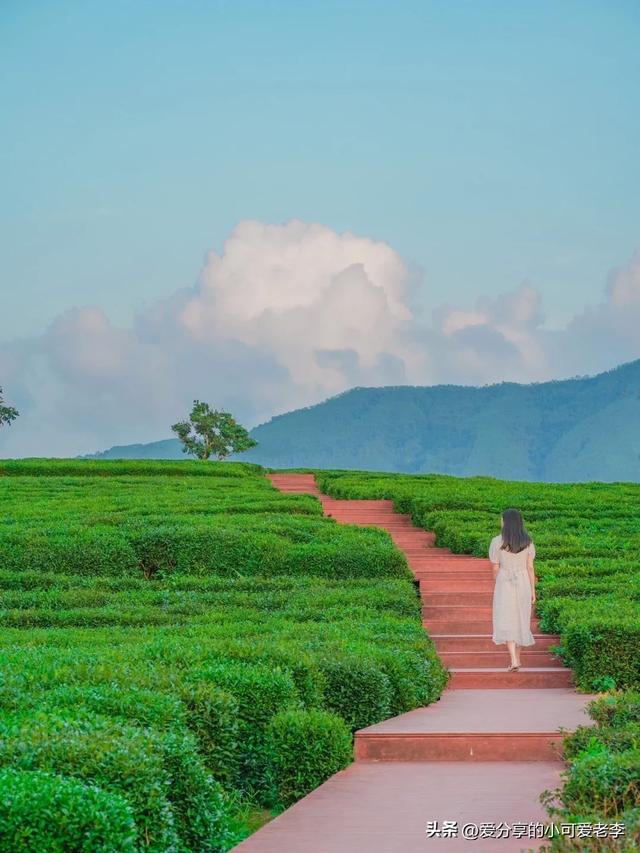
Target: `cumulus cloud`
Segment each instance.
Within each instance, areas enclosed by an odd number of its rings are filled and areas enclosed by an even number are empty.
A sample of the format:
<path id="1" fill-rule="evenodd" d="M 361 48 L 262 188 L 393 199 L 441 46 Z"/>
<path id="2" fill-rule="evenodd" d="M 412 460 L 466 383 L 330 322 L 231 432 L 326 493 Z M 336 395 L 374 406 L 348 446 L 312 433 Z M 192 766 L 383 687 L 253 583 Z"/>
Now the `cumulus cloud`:
<path id="1" fill-rule="evenodd" d="M 198 341 L 238 340 L 248 346 L 272 353 L 287 368 L 294 383 L 329 392 L 343 389 L 342 372 L 335 359 L 317 357 L 319 353 L 350 351 L 356 355 L 358 366 L 365 371 L 373 369 L 387 356 L 395 357 L 412 369 L 422 361 L 419 349 L 410 347 L 405 331 L 412 318 L 405 295 L 408 272 L 398 254 L 386 244 L 347 234 L 339 234 L 323 226 L 295 221 L 279 226 L 250 221 L 240 223 L 224 246 L 223 254 L 210 253 L 203 270 L 198 291 L 187 301 L 178 318 L 182 327 Z"/>
<path id="2" fill-rule="evenodd" d="M 613 271 L 607 281 L 603 301 L 595 307 L 588 307 L 571 320 L 563 336 L 564 359 L 574 365 L 581 363 L 583 367 L 575 369 L 581 373 L 600 369 L 599 365 L 606 359 L 613 364 L 628 361 L 640 357 L 640 252 L 636 252 L 628 264 Z"/>
<path id="3" fill-rule="evenodd" d="M 601 304 L 583 309 L 563 331 L 547 331 L 540 292 L 528 283 L 493 298 L 480 297 L 473 306 L 437 306 L 427 320 L 412 313 L 414 281 L 398 252 L 385 243 L 295 220 L 278 226 L 248 220 L 238 224 L 219 253 L 208 254 L 196 287 L 183 289 L 144 310 L 130 329 L 116 328 L 98 306 L 75 308 L 56 318 L 39 338 L 0 344 L 0 381 L 22 413 L 21 421 L 0 433 L 0 452 L 5 455 L 82 453 L 114 444 L 167 437 L 169 425 L 186 411 L 195 396 L 229 409 L 251 426 L 277 413 L 316 402 L 355 385 L 459 383 L 480 384 L 495 381 L 535 381 L 602 370 L 640 356 L 640 254 L 610 275 Z"/>
<path id="4" fill-rule="evenodd" d="M 439 362 L 441 371 L 447 380 L 468 384 L 472 382 L 485 382 L 495 380 L 533 380 L 545 376 L 548 368 L 545 334 L 541 327 L 544 321 L 540 293 L 528 283 L 524 283 L 515 290 L 492 299 L 480 297 L 472 310 L 441 306 L 433 312 L 432 348 L 440 354 Z"/>

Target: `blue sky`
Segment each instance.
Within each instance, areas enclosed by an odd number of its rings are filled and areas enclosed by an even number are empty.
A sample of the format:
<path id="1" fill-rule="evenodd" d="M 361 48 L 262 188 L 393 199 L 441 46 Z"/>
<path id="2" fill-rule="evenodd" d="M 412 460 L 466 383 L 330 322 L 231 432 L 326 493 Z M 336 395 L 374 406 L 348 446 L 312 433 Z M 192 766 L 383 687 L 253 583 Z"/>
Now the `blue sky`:
<path id="1" fill-rule="evenodd" d="M 562 329 L 587 307 L 601 304 L 607 279 L 640 249 L 640 7 L 637 0 L 523 0 L 317 1 L 113 0 L 4 0 L 0 7 L 0 109 L 4 124 L 0 156 L 1 342 L 6 348 L 4 386 L 35 370 L 15 367 L 20 352 L 53 327 L 64 329 L 54 351 L 73 350 L 73 333 L 55 320 L 69 310 L 95 306 L 122 335 L 180 289 L 198 287 L 207 251 L 225 252 L 225 242 L 244 219 L 275 226 L 296 219 L 388 244 L 408 268 L 411 310 L 426 317 L 448 305 L 459 311 L 445 329 L 472 324 L 472 337 L 503 304 L 502 297 L 527 282 L 544 308 L 531 308 L 541 329 Z M 472 355 L 460 355 L 449 372 L 409 369 L 405 381 L 478 381 L 504 378 L 495 360 L 481 373 L 462 369 Z M 303 394 L 253 407 L 254 417 L 323 396 L 335 386 L 320 381 Z M 547 374 L 524 368 L 504 375 L 525 380 Z M 255 348 L 255 337 L 239 332 L 233 340 Z M 288 364 L 281 352 L 274 353 L 275 372 Z M 559 375 L 576 369 L 574 362 L 558 366 Z M 21 389 L 25 408 L 36 391 Z M 576 372 L 611 366 L 603 360 Z M 636 354 L 628 348 L 610 358 Z"/>
<path id="2" fill-rule="evenodd" d="M 409 263 L 423 268 L 428 278 L 427 304 L 499 292 L 529 278 L 544 294 L 549 321 L 562 320 L 599 295 L 609 269 L 625 261 L 640 244 L 640 6 L 633 0 L 562 2 L 325 2 L 197 2 L 5 1 L 0 12 L 3 140 L 1 197 L 3 305 L 0 337 L 39 331 L 59 311 L 76 304 L 99 303 L 114 319 L 126 321 L 139 306 L 195 281 L 205 250 L 219 247 L 237 221 L 248 217 L 276 223 L 295 216 L 390 242 Z"/>

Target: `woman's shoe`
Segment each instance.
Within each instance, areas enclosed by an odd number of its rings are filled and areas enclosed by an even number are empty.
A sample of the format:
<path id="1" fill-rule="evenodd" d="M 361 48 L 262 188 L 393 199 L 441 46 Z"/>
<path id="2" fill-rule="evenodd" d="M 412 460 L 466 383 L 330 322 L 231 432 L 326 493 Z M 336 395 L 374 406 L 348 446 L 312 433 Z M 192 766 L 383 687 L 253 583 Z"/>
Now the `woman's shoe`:
<path id="1" fill-rule="evenodd" d="M 520 665 L 515 665 L 511 664 L 508 669 L 508 672 L 516 672 L 520 669 Z"/>

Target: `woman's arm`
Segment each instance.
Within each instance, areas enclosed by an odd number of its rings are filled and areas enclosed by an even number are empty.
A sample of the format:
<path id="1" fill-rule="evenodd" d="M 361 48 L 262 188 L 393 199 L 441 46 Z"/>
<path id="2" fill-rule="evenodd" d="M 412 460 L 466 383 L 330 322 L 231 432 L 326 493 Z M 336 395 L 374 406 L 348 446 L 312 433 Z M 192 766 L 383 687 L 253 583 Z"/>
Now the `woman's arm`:
<path id="1" fill-rule="evenodd" d="M 527 569 L 529 577 L 531 589 L 531 604 L 535 603 L 536 599 L 535 585 L 536 581 L 535 575 L 534 560 L 533 555 L 529 554 L 527 561 Z"/>
<path id="2" fill-rule="evenodd" d="M 494 537 L 490 544 L 488 557 L 492 565 L 493 578 L 495 582 L 496 578 L 500 567 L 499 564 L 499 554 L 498 550 L 497 537 Z"/>

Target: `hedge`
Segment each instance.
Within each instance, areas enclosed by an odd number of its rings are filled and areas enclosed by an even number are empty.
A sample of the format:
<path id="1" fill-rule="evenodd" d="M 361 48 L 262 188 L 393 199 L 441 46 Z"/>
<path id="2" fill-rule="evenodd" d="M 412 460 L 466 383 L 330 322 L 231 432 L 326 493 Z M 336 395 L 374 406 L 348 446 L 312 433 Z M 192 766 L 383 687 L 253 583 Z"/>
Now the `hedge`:
<path id="1" fill-rule="evenodd" d="M 0 768 L 66 780 L 124 803 L 135 825 L 136 849 L 163 851 L 228 851 L 243 835 L 231 811 L 250 805 L 279 809 L 351 760 L 351 730 L 438 699 L 447 675 L 422 627 L 419 599 L 404 557 L 384 531 L 342 525 L 321 516 L 322 505 L 311 496 L 280 495 L 255 468 L 174 463 L 86 465 L 82 460 L 0 463 L 0 582 L 2 627 L 0 631 Z"/>
<path id="2" fill-rule="evenodd" d="M 151 476 L 155 475 L 170 476 L 247 477 L 256 475 L 264 470 L 261 466 L 251 463 L 203 461 L 185 459 L 177 461 L 124 459 L 102 460 L 50 458 L 29 458 L 0 460 L 0 476 L 87 476 L 91 477 L 132 475 L 139 476 Z"/>
<path id="3" fill-rule="evenodd" d="M 575 674 L 577 684 L 586 691 L 611 686 L 631 688 L 640 686 L 640 582 L 637 556 L 640 551 L 640 526 L 637 509 L 640 502 L 640 484 L 614 483 L 561 484 L 510 482 L 484 477 L 459 478 L 440 475 L 392 475 L 362 472 L 317 472 L 320 488 L 337 498 L 391 498 L 398 510 L 410 513 L 415 523 L 435 532 L 437 545 L 486 558 L 489 540 L 499 531 L 500 513 L 509 506 L 519 507 L 537 547 L 538 609 L 543 630 L 561 634 L 561 653 Z"/>
<path id="4" fill-rule="evenodd" d="M 23 771 L 4 767 L 0 772 L 0 853 L 97 853 L 133 853 L 137 848 L 137 832 L 132 810 L 126 799 L 117 794 L 80 781 L 72 777 L 65 777 L 40 771 Z"/>
<path id="5" fill-rule="evenodd" d="M 272 769 L 273 779 L 279 802 L 285 806 L 290 805 L 320 785 L 323 781 L 349 764 L 352 759 L 352 742 L 350 730 L 340 716 L 320 710 L 291 710 L 279 712 L 270 720 L 266 735 L 266 749 Z"/>
<path id="6" fill-rule="evenodd" d="M 185 733 L 172 730 L 162 733 L 149 728 L 141 728 L 80 710 L 76 712 L 40 712 L 24 717 L 19 715 L 7 716 L 0 721 L 0 766 L 29 770 L 40 770 L 75 777 L 104 789 L 116 792 L 130 804 L 138 831 L 138 847 L 150 851 L 167 851 L 182 848 L 214 852 L 225 848 L 228 818 L 222 790 L 206 772 L 197 751 L 195 740 Z"/>
<path id="7" fill-rule="evenodd" d="M 264 576 L 299 575 L 339 578 L 411 577 L 403 554 L 394 547 L 389 537 L 377 531 L 345 529 L 328 520 L 321 523 L 325 530 L 314 529 L 316 536 L 310 541 L 301 543 L 267 530 L 261 531 L 249 516 L 245 525 L 237 526 L 222 521 L 206 524 L 178 525 L 77 528 L 71 531 L 58 528 L 0 529 L 0 564 L 4 571 L 17 571 L 72 574 L 156 578 L 175 574 L 237 576 L 260 574 Z M 330 541 L 322 541 L 323 533 Z"/>

